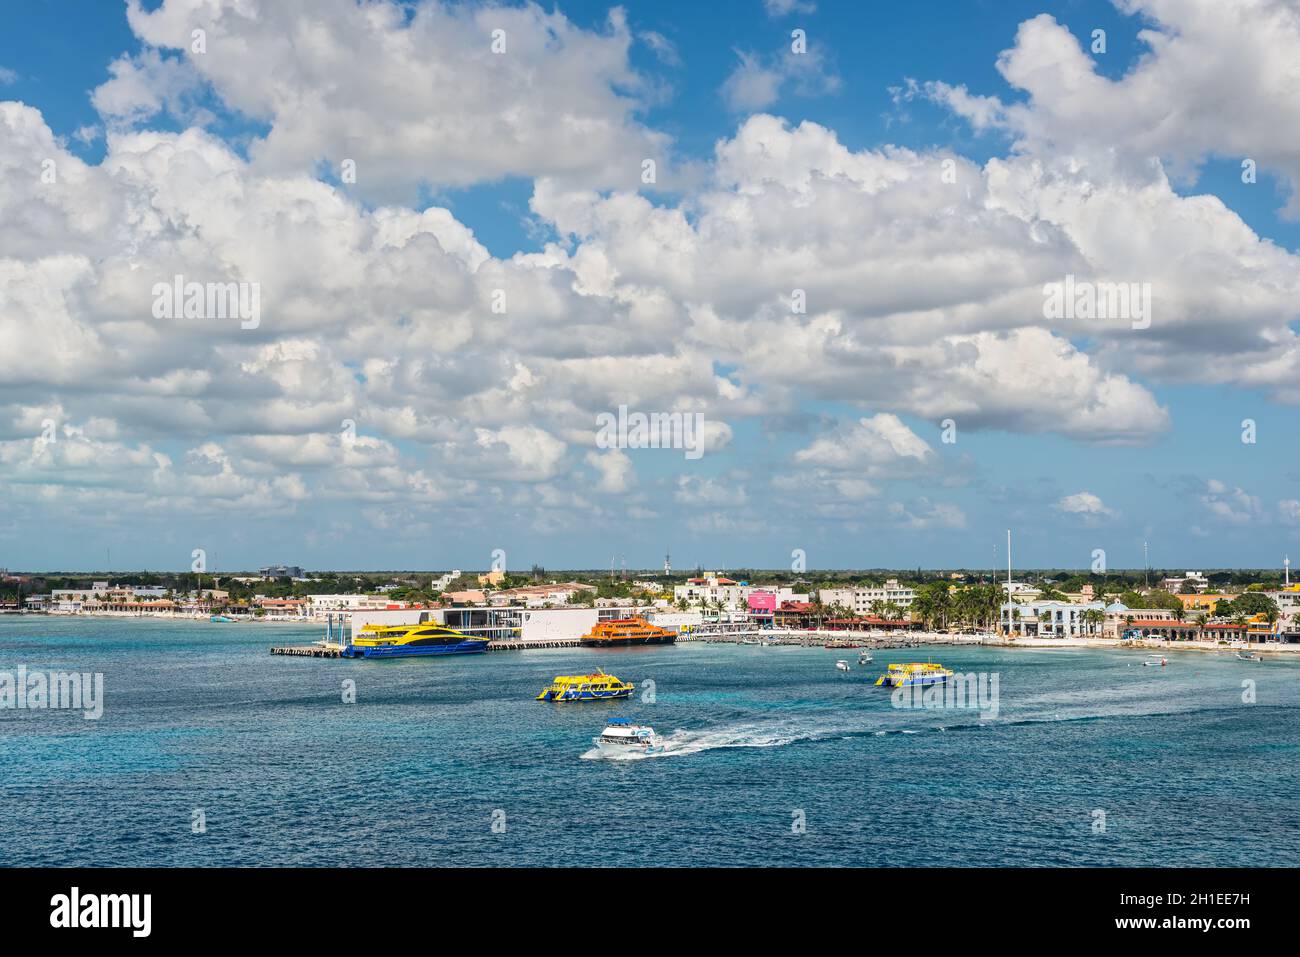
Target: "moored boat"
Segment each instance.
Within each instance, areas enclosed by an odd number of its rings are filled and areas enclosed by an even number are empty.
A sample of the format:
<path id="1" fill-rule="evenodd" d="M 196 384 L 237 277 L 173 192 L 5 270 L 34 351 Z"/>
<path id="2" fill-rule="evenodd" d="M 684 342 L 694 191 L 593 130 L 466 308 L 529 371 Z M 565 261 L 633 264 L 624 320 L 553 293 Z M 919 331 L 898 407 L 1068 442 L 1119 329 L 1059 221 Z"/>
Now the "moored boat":
<path id="1" fill-rule="evenodd" d="M 836 660 L 835 666 L 837 670 L 846 672 L 852 670 L 847 660 Z"/>
<path id="2" fill-rule="evenodd" d="M 1148 655 L 1142 664 L 1149 667 L 1159 667 L 1167 665 L 1167 659 L 1161 655 Z"/>
<path id="3" fill-rule="evenodd" d="M 639 616 L 625 619 L 613 619 L 600 622 L 578 640 L 581 645 L 591 647 L 606 647 L 663 644 L 671 644 L 676 641 L 677 632 L 670 629 L 662 628 L 652 625 Z"/>
<path id="4" fill-rule="evenodd" d="M 601 752 L 610 755 L 633 754 L 651 754 L 663 752 L 663 747 L 652 727 L 634 724 L 628 719 L 611 719 L 600 736 L 593 738 L 593 742 Z"/>
<path id="5" fill-rule="evenodd" d="M 623 682 L 618 678 L 598 670 L 594 673 L 583 675 L 557 675 L 552 682 L 537 695 L 536 700 L 560 702 L 621 699 L 631 696 L 635 686 L 629 682 Z"/>
<path id="6" fill-rule="evenodd" d="M 215 614 L 210 616 L 210 623 L 232 623 L 236 620 L 232 617 L 220 614 Z"/>
<path id="7" fill-rule="evenodd" d="M 364 627 L 343 650 L 343 656 L 374 658 L 473 654 L 486 652 L 488 640 L 464 634 L 450 627 L 431 621 L 425 621 L 420 623 L 388 626 L 372 624 Z"/>
<path id="8" fill-rule="evenodd" d="M 874 685 L 894 687 L 926 686 L 945 682 L 954 675 L 953 671 L 933 662 L 899 664 L 889 663 L 887 672 L 878 678 Z"/>

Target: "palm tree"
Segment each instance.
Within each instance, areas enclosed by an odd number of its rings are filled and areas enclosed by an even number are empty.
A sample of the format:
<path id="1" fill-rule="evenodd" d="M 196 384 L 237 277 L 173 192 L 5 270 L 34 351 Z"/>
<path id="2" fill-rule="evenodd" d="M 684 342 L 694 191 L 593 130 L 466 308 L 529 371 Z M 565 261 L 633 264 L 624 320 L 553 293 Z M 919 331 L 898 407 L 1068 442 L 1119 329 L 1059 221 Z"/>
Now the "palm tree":
<path id="1" fill-rule="evenodd" d="M 1104 624 L 1105 618 L 1105 614 L 1102 610 L 1096 609 L 1086 609 L 1083 614 L 1083 619 L 1088 628 L 1088 634 L 1094 634 L 1096 630 L 1096 626 Z"/>

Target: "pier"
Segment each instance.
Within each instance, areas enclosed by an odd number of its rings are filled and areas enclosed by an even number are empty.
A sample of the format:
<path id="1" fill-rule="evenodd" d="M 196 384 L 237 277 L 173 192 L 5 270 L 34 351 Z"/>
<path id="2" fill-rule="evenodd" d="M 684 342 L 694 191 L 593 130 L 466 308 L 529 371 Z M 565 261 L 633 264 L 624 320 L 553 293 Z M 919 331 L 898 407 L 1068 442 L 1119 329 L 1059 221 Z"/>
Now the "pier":
<path id="1" fill-rule="evenodd" d="M 512 651 L 538 649 L 571 648 L 580 647 L 580 640 L 576 639 L 559 639 L 524 641 L 502 641 L 494 640 L 489 642 L 486 648 L 487 651 Z"/>
<path id="2" fill-rule="evenodd" d="M 294 646 L 272 646 L 269 652 L 274 655 L 321 658 L 343 658 L 342 648 L 338 646 L 326 646 L 318 645 Z"/>

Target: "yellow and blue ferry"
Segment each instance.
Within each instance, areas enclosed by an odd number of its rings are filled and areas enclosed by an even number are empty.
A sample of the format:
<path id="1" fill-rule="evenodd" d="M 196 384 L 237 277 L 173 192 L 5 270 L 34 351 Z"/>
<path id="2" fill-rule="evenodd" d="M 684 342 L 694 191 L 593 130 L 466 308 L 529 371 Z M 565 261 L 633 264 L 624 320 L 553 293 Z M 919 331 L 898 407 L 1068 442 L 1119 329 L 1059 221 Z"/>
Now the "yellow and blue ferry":
<path id="1" fill-rule="evenodd" d="M 875 683 L 876 686 L 900 687 L 925 686 L 944 683 L 954 675 L 953 671 L 938 664 L 929 662 L 923 663 L 914 662 L 902 664 L 889 664 L 887 672 L 879 677 Z"/>
<path id="2" fill-rule="evenodd" d="M 366 625 L 350 642 L 343 651 L 344 657 L 386 658 L 391 657 L 473 654 L 486 652 L 489 639 L 470 636 L 437 622 L 425 621 L 416 624 L 394 625 Z"/>
<path id="3" fill-rule="evenodd" d="M 625 682 L 598 669 L 595 673 L 584 675 L 567 675 L 556 676 L 552 682 L 537 695 L 536 700 L 558 702 L 619 699 L 629 697 L 634 689 L 634 684 Z"/>

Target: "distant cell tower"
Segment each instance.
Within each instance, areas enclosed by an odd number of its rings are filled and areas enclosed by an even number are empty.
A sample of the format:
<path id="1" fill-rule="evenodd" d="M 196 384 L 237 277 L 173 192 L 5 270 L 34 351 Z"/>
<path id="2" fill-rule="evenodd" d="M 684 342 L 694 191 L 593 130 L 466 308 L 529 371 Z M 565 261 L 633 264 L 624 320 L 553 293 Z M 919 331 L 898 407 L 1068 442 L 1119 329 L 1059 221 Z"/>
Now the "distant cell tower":
<path id="1" fill-rule="evenodd" d="M 671 564 L 670 553 L 666 552 L 664 561 L 663 570 L 665 576 L 671 575 Z"/>
<path id="2" fill-rule="evenodd" d="M 1285 587 L 1289 589 L 1290 588 L 1289 575 L 1289 555 L 1284 557 L 1285 583 Z"/>

